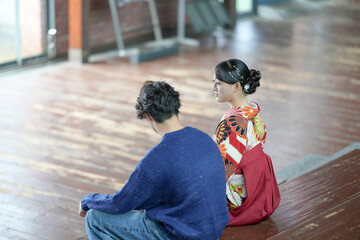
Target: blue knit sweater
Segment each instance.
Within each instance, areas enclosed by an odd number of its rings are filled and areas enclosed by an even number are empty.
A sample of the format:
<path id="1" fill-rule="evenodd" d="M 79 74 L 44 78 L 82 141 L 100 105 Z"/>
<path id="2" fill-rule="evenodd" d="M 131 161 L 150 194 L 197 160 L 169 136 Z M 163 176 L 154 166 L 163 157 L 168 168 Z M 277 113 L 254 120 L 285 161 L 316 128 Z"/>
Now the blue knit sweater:
<path id="1" fill-rule="evenodd" d="M 181 130 L 165 134 L 162 138 L 161 142 L 149 150 L 145 156 L 139 163 L 125 185 L 120 191 L 110 195 L 91 194 L 84 197 L 81 203 L 83 210 L 95 209 L 110 213 L 119 214 L 134 210 L 144 209 L 150 218 L 163 224 L 170 239 L 218 239 L 221 235 L 225 226 L 230 220 L 226 203 L 225 174 L 222 158 L 219 150 L 215 143 L 208 135 L 197 129 L 186 127 Z"/>

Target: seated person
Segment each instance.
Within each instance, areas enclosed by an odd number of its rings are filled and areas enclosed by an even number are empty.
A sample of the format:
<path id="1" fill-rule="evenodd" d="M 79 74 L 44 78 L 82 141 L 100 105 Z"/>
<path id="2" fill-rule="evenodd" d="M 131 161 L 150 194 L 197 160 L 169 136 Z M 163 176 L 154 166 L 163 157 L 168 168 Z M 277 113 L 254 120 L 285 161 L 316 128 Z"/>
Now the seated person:
<path id="1" fill-rule="evenodd" d="M 260 107 L 254 102 L 249 102 L 247 96 L 254 93 L 260 85 L 260 81 L 261 75 L 259 71 L 253 69 L 249 70 L 245 63 L 237 59 L 229 59 L 218 64 L 215 69 L 213 90 L 217 101 L 221 103 L 229 103 L 230 108 L 224 115 L 215 131 L 214 138 L 222 154 L 226 175 L 226 193 L 228 206 L 231 219 L 227 226 L 236 226 L 256 223 L 270 216 L 275 210 L 279 204 L 280 200 L 280 195 L 272 164 L 271 158 L 263 152 L 263 149 L 266 137 L 266 128 L 263 120 L 259 115 Z"/>
<path id="2" fill-rule="evenodd" d="M 225 171 L 220 151 L 215 143 L 206 133 L 191 127 L 183 127 L 178 119 L 178 115 L 180 106 L 179 93 L 167 83 L 147 81 L 143 86 L 138 97 L 136 107 L 138 118 L 147 120 L 153 130 L 162 136 L 161 141 L 149 150 L 144 157 L 138 164 L 126 183 L 120 191 L 110 195 L 92 194 L 85 196 L 80 203 L 79 210 L 79 216 L 86 216 L 86 228 L 89 239 L 203 239 L 210 240 L 219 238 L 230 219 L 226 202 L 226 192 Z"/>

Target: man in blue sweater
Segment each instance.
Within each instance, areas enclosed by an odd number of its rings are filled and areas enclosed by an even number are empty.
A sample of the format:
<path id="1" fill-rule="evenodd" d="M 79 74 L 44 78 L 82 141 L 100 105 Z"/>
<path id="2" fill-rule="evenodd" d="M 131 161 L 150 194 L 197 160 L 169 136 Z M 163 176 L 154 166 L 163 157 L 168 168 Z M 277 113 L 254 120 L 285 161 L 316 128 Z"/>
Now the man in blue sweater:
<path id="1" fill-rule="evenodd" d="M 192 127 L 183 127 L 178 119 L 178 115 L 180 106 L 179 93 L 167 83 L 147 81 L 142 88 L 136 103 L 137 117 L 148 121 L 153 130 L 162 136 L 161 141 L 147 152 L 145 156 L 138 164 L 125 185 L 120 191 L 111 195 L 91 194 L 84 197 L 80 203 L 79 210 L 79 216 L 86 216 L 86 228 L 89 239 L 197 239 L 211 240 L 219 238 L 230 219 L 226 202 L 225 173 L 221 154 L 215 142 L 205 133 Z"/>

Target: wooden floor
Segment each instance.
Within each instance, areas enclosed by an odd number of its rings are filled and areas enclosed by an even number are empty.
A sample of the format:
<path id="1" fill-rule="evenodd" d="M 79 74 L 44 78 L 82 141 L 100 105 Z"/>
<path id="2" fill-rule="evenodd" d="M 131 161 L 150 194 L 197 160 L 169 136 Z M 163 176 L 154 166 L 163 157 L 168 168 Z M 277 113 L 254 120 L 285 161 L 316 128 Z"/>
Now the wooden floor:
<path id="1" fill-rule="evenodd" d="M 141 83 L 146 80 L 166 80 L 181 92 L 182 100 L 181 118 L 184 124 L 194 126 L 211 135 L 228 106 L 216 103 L 211 90 L 213 69 L 218 62 L 230 58 L 240 58 L 250 66 L 262 72 L 261 86 L 252 99 L 261 105 L 261 115 L 267 124 L 268 134 L 265 150 L 271 157 L 276 171 L 309 154 L 331 155 L 352 143 L 360 140 L 360 0 L 324 0 L 311 2 L 311 8 L 275 18 L 265 16 L 245 19 L 238 22 L 233 36 L 216 39 L 210 36 L 201 38 L 202 46 L 198 48 L 181 47 L 180 54 L 133 66 L 127 59 L 112 58 L 105 61 L 82 65 L 66 62 L 25 71 L 0 74 L 0 239 L 75 239 L 84 234 L 84 219 L 77 216 L 78 201 L 85 195 L 92 192 L 111 193 L 120 189 L 140 159 L 151 146 L 161 139 L 148 126 L 146 122 L 136 119 L 134 105 Z"/>
<path id="2" fill-rule="evenodd" d="M 358 216 L 360 215 L 360 187 L 359 183 L 360 167 L 360 149 L 356 149 L 310 172 L 304 174 L 280 185 L 281 203 L 271 217 L 257 224 L 237 227 L 226 227 L 220 240 L 230 240 L 234 239 L 249 240 L 264 240 L 268 239 L 275 240 L 293 239 L 306 240 L 329 240 L 333 239 L 354 240 L 360 238 L 360 220 Z"/>

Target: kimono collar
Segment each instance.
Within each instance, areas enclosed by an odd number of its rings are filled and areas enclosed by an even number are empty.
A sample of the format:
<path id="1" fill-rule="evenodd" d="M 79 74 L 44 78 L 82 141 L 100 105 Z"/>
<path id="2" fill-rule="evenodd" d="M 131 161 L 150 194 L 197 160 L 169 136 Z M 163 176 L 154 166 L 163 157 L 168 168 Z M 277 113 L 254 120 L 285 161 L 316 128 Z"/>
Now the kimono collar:
<path id="1" fill-rule="evenodd" d="M 256 117 L 256 116 L 260 110 L 260 108 L 258 104 L 254 102 L 249 102 L 249 105 L 251 106 L 235 106 L 229 109 L 224 115 L 222 119 L 223 120 L 231 116 L 241 116 L 248 119 L 252 119 Z"/>

